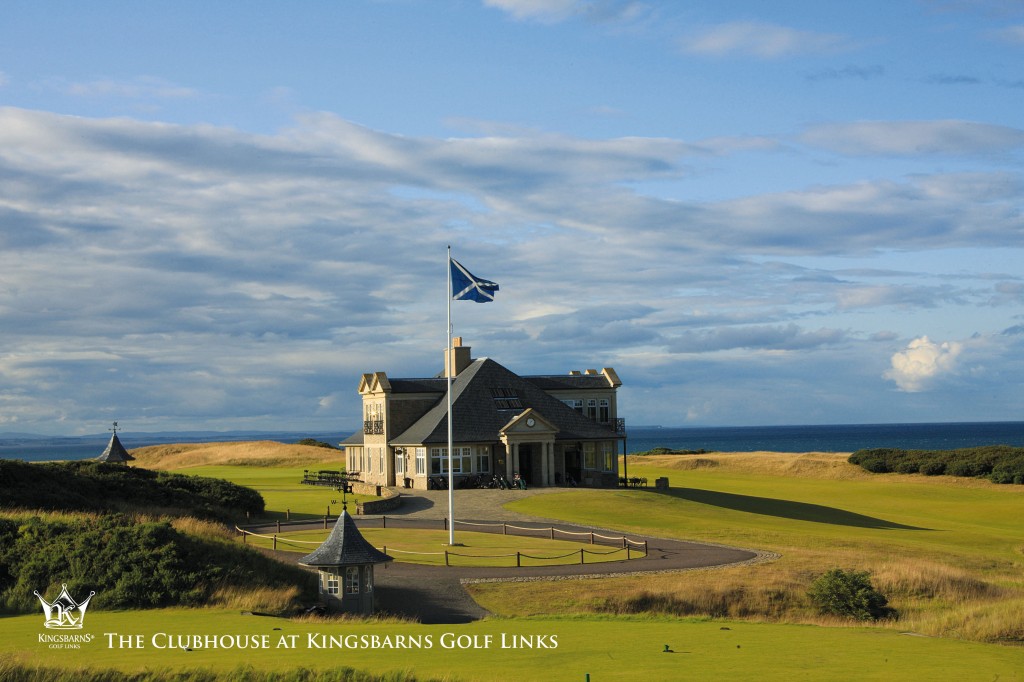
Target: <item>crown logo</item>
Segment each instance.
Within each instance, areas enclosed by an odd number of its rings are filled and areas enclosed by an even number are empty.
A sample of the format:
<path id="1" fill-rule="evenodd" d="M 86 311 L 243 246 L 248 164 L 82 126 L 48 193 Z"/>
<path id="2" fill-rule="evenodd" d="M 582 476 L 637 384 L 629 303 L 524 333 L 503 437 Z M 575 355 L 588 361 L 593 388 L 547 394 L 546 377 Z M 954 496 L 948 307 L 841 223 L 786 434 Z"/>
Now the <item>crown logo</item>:
<path id="1" fill-rule="evenodd" d="M 90 592 L 89 596 L 82 603 L 77 603 L 68 593 L 66 584 L 62 584 L 62 590 L 59 596 L 52 602 L 47 602 L 45 598 L 36 591 L 32 593 L 39 599 L 46 617 L 45 627 L 51 629 L 82 629 L 85 613 L 91 599 L 95 595 L 95 591 Z"/>

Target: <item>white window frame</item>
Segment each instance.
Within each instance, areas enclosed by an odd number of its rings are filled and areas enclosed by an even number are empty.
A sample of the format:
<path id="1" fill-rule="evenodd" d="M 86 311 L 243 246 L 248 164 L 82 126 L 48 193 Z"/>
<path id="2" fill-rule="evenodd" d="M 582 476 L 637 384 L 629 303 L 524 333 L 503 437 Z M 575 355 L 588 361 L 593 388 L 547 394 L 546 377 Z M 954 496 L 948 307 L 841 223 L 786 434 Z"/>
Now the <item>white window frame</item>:
<path id="1" fill-rule="evenodd" d="M 418 475 L 422 475 L 426 474 L 426 447 L 417 447 L 415 450 L 415 473 Z"/>
<path id="2" fill-rule="evenodd" d="M 345 594 L 360 594 L 360 566 L 348 566 L 345 570 Z"/>
<path id="3" fill-rule="evenodd" d="M 405 476 L 405 456 L 404 449 L 400 452 L 396 450 L 395 455 L 395 470 L 396 476 Z"/>
<path id="4" fill-rule="evenodd" d="M 335 595 L 340 594 L 340 577 L 338 573 L 334 571 L 327 571 L 321 573 L 322 584 L 321 588 L 323 593 Z"/>
<path id="5" fill-rule="evenodd" d="M 595 444 L 594 442 L 583 442 L 583 469 L 594 470 L 598 468 Z"/>
<path id="6" fill-rule="evenodd" d="M 615 448 L 613 443 L 609 441 L 605 441 L 601 443 L 601 450 L 603 465 L 603 471 L 610 472 L 614 470 L 614 461 L 615 457 L 614 452 L 617 448 Z"/>

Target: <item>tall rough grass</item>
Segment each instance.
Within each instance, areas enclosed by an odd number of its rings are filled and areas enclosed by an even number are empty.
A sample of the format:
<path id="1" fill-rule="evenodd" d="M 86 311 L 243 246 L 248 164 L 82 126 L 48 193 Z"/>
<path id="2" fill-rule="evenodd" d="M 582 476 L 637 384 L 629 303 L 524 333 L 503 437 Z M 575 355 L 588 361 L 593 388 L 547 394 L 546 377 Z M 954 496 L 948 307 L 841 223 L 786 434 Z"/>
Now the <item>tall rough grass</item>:
<path id="1" fill-rule="evenodd" d="M 301 668 L 285 671 L 258 671 L 249 666 L 241 666 L 229 672 L 221 672 L 204 669 L 164 670 L 146 670 L 128 673 L 113 669 L 69 669 L 27 666 L 8 658 L 0 658 L 0 680 L 7 682 L 418 682 L 434 682 L 437 678 L 418 678 L 408 671 L 397 671 L 380 674 L 343 667 L 316 670 Z"/>

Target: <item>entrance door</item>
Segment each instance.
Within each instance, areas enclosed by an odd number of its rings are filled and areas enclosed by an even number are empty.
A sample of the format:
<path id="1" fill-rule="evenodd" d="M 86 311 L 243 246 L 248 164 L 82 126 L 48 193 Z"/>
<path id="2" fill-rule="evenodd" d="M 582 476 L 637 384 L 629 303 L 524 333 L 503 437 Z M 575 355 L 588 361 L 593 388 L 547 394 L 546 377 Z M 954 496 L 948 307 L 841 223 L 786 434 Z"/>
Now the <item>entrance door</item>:
<path id="1" fill-rule="evenodd" d="M 578 485 L 582 479 L 582 464 L 581 453 L 576 447 L 571 448 L 567 448 L 564 453 L 565 463 L 565 468 L 567 479 L 564 483 L 568 483 L 568 477 L 571 477 L 574 482 Z"/>
<path id="2" fill-rule="evenodd" d="M 532 474 L 533 470 L 533 444 L 521 443 L 519 446 L 519 473 L 522 479 L 529 485 L 535 485 Z"/>

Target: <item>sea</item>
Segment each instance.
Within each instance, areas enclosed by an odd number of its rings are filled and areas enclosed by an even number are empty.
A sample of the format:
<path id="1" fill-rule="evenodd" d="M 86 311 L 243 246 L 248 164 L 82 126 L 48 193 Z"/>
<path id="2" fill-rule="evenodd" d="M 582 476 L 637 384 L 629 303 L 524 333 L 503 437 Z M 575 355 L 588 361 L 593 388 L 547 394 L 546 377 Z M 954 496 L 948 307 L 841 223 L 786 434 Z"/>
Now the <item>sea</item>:
<path id="1" fill-rule="evenodd" d="M 1024 447 L 1024 422 L 967 422 L 959 423 L 855 424 L 825 425 L 677 427 L 641 426 L 627 428 L 627 453 L 638 453 L 661 447 L 679 450 L 734 452 L 772 451 L 783 452 L 849 452 L 871 448 L 888 448 L 940 450 L 998 444 Z M 0 459 L 19 459 L 29 461 L 70 460 L 94 458 L 101 454 L 110 438 L 110 433 L 76 437 L 50 437 L 25 434 L 0 434 Z M 305 438 L 336 444 L 352 434 L 352 430 L 324 433 L 264 431 L 130 433 L 121 431 L 119 438 L 127 449 L 160 444 L 267 440 L 293 444 Z"/>

